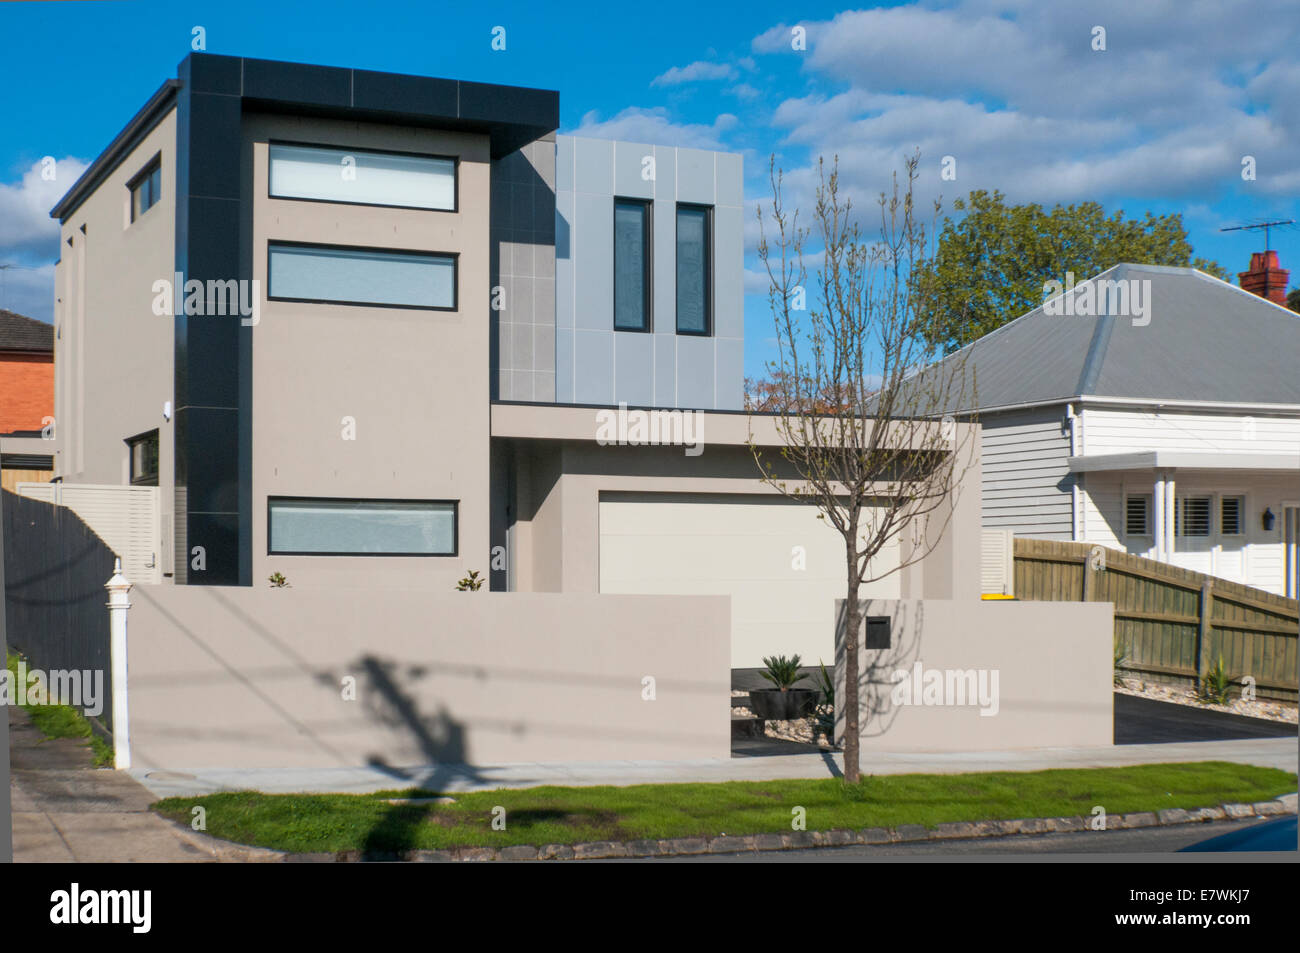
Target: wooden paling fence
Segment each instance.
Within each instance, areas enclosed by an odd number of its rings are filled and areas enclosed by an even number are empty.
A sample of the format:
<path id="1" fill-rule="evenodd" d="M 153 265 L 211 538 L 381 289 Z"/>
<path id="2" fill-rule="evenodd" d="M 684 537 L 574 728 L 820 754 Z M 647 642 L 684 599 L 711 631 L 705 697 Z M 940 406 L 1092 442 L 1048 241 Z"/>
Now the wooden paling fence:
<path id="1" fill-rule="evenodd" d="M 1015 595 L 1018 599 L 1045 601 L 1107 601 L 1115 605 L 1115 638 L 1125 656 L 1120 669 L 1153 682 L 1199 686 L 1221 658 L 1238 691 L 1246 677 L 1253 678 L 1257 697 L 1296 702 L 1298 691 L 1300 616 L 1297 601 L 1238 583 L 1091 544 L 1018 538 L 1014 542 Z"/>

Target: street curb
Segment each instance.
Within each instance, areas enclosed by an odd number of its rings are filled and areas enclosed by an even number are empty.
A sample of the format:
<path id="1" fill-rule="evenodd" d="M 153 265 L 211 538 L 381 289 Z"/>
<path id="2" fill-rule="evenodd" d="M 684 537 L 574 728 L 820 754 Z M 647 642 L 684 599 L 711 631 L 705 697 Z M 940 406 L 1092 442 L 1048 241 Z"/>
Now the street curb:
<path id="1" fill-rule="evenodd" d="M 414 862 L 418 863 L 616 859 L 689 856 L 947 840 L 1084 831 L 1092 829 L 1092 818 L 1066 817 L 941 823 L 932 829 L 919 825 L 903 825 L 895 829 L 876 828 L 811 831 L 627 841 L 602 841 L 571 844 L 519 845 L 500 848 L 481 847 L 391 852 L 348 851 L 313 853 L 295 853 L 238 845 L 197 832 L 176 821 L 170 821 L 187 841 L 221 862 L 340 863 L 369 862 Z M 1296 794 L 1288 794 L 1271 801 L 1193 809 L 1172 809 L 1107 816 L 1102 831 L 1183 825 L 1230 819 L 1297 814 Z"/>

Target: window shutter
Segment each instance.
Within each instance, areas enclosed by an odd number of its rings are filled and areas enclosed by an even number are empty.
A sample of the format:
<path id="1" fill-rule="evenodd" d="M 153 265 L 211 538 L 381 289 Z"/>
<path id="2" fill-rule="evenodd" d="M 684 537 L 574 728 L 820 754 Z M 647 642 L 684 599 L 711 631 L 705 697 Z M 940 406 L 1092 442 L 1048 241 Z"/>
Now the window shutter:
<path id="1" fill-rule="evenodd" d="M 1185 497 L 1180 500 L 1181 505 L 1177 508 L 1181 519 L 1177 534 L 1186 537 L 1205 537 L 1209 535 L 1210 519 L 1210 498 L 1205 496 Z"/>
<path id="2" fill-rule="evenodd" d="M 1240 535 L 1242 531 L 1242 516 L 1244 508 L 1244 499 L 1239 496 L 1226 496 L 1221 499 L 1221 522 L 1220 531 L 1221 535 Z"/>
<path id="3" fill-rule="evenodd" d="M 1149 535 L 1149 508 L 1150 496 L 1135 495 L 1126 497 L 1125 524 L 1125 535 L 1130 536 L 1140 536 Z"/>

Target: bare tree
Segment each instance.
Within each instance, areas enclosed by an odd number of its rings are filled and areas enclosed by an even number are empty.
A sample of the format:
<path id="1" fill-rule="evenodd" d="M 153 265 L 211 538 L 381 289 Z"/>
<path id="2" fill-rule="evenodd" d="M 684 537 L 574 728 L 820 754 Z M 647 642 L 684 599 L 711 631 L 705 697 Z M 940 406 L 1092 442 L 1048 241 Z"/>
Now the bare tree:
<path id="1" fill-rule="evenodd" d="M 957 427 L 951 412 L 974 407 L 974 386 L 967 393 L 964 352 L 935 363 L 940 354 L 926 332 L 933 315 L 923 283 L 910 280 L 927 258 L 927 231 L 912 202 L 919 156 L 905 160 L 905 184 L 894 174 L 892 193 L 879 195 L 879 239 L 865 241 L 854 219 L 852 201 L 840 195 L 837 159 L 828 172 L 821 160 L 811 227 L 800 226 L 798 210 L 787 212 L 782 195 L 783 175 L 771 161 L 772 202 L 767 218 L 759 208 L 759 256 L 769 276 L 769 301 L 775 324 L 779 357 L 767 364 L 764 401 L 778 432 L 784 465 L 773 466 L 753 437 L 755 418 L 751 413 L 749 444 L 766 482 L 785 496 L 811 504 L 844 537 L 846 561 L 844 628 L 845 690 L 844 779 L 854 784 L 860 777 L 859 629 L 861 620 L 860 587 L 920 561 L 932 552 L 947 528 L 974 427 Z M 809 294 L 805 256 L 822 256 Z M 874 558 L 892 543 L 898 543 L 898 560 Z"/>

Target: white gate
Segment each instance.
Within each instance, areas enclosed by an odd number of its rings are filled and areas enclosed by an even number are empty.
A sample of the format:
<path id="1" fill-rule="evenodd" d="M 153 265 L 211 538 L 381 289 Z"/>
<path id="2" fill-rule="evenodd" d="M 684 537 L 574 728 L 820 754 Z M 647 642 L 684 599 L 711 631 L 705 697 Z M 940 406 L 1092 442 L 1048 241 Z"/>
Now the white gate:
<path id="1" fill-rule="evenodd" d="M 15 487 L 18 495 L 68 507 L 122 559 L 122 573 L 134 584 L 156 584 L 161 582 L 161 561 L 160 492 L 158 487 L 82 484 L 21 482 Z"/>

